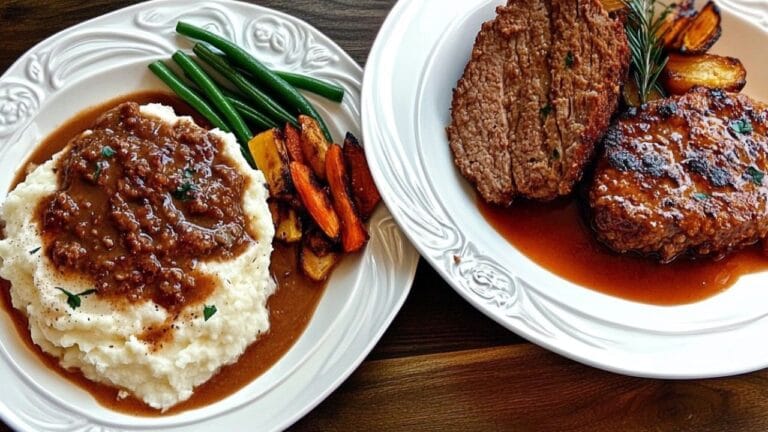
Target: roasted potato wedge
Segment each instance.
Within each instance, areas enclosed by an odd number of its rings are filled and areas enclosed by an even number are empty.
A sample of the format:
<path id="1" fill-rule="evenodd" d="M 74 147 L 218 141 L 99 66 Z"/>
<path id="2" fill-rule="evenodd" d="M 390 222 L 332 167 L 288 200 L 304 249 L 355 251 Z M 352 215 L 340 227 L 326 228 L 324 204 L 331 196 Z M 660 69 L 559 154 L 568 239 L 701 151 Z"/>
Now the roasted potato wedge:
<path id="1" fill-rule="evenodd" d="M 684 28 L 688 26 L 693 18 L 696 14 L 696 10 L 694 6 L 694 0 L 684 0 L 675 5 L 666 18 L 665 22 L 661 27 L 658 32 L 665 48 L 670 49 L 672 44 Z"/>
<path id="2" fill-rule="evenodd" d="M 291 208 L 286 205 L 278 204 L 278 212 L 279 218 L 274 236 L 279 240 L 285 243 L 294 243 L 300 241 L 303 235 L 301 221 L 295 209 Z"/>
<path id="3" fill-rule="evenodd" d="M 622 90 L 622 96 L 626 105 L 632 107 L 637 107 L 643 104 L 640 97 L 636 82 L 631 78 L 626 81 Z M 664 97 L 658 90 L 654 89 L 650 92 L 647 102 L 649 102 L 660 99 Z"/>
<path id="4" fill-rule="evenodd" d="M 305 161 L 301 144 L 301 137 L 299 131 L 289 123 L 286 123 L 284 130 L 285 143 L 291 161 L 305 163 Z"/>
<path id="5" fill-rule="evenodd" d="M 270 195 L 275 198 L 279 198 L 291 194 L 291 178 L 289 168 L 289 157 L 283 139 L 281 132 L 277 129 L 270 129 L 252 138 L 248 144 L 249 150 L 255 162 L 258 169 L 262 171 L 266 179 Z"/>
<path id="6" fill-rule="evenodd" d="M 715 44 L 722 34 L 721 17 L 719 9 L 714 2 L 710 1 L 694 17 L 690 18 L 690 22 L 676 35 L 674 40 L 668 47 L 681 53 L 691 55 L 704 54 Z"/>
<path id="7" fill-rule="evenodd" d="M 310 225 L 306 227 L 306 230 L 302 242 L 303 245 L 307 247 L 319 256 L 324 256 L 329 253 L 335 252 L 337 245 L 327 238 L 324 233 L 315 226 Z"/>
<path id="8" fill-rule="evenodd" d="M 335 240 L 339 237 L 340 231 L 340 222 L 338 217 L 324 188 L 319 185 L 315 179 L 309 167 L 298 162 L 290 162 L 290 171 L 294 186 L 305 208 L 310 216 L 329 239 Z"/>
<path id="9" fill-rule="evenodd" d="M 347 133 L 342 151 L 348 174 L 350 179 L 351 190 L 356 207 L 363 220 L 368 220 L 381 200 L 381 197 L 373 179 L 365 156 L 364 151 L 355 137 L 351 133 Z"/>
<path id="10" fill-rule="evenodd" d="M 319 126 L 317 122 L 312 118 L 301 114 L 298 119 L 301 129 L 301 145 L 306 164 L 310 166 L 315 175 L 322 180 L 326 180 L 325 165 L 325 159 L 329 144 Z"/>
<path id="11" fill-rule="evenodd" d="M 746 70 L 741 62 L 736 58 L 705 54 L 694 56 L 688 56 L 676 54 L 670 54 L 668 62 L 662 74 L 661 79 L 668 93 L 675 95 L 681 95 L 686 93 L 695 86 L 700 86 L 734 92 L 741 91 L 746 84 Z"/>
<path id="12" fill-rule="evenodd" d="M 280 213 L 277 202 L 272 200 L 268 200 L 268 206 L 273 223 L 276 229 L 280 220 Z"/>
<path id="13" fill-rule="evenodd" d="M 341 241 L 343 252 L 350 253 L 358 251 L 365 245 L 368 239 L 368 234 L 362 221 L 358 215 L 348 188 L 349 182 L 343 159 L 341 147 L 332 143 L 326 155 L 326 169 L 333 205 L 341 220 Z"/>
<path id="14" fill-rule="evenodd" d="M 302 246 L 302 247 L 299 253 L 299 261 L 302 272 L 310 279 L 318 282 L 326 280 L 332 269 L 339 261 L 339 255 L 335 253 L 329 253 L 323 256 L 317 255 L 308 246 Z"/>

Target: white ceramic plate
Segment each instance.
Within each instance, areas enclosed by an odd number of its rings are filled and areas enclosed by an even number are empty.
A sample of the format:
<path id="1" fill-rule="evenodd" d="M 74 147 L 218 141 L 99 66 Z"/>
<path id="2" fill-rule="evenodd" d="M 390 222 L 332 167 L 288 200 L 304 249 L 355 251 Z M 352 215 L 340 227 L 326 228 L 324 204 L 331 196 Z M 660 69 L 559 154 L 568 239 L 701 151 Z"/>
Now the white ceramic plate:
<path id="1" fill-rule="evenodd" d="M 474 191 L 455 169 L 444 128 L 448 125 L 452 90 L 461 75 L 481 24 L 495 16 L 495 7 L 505 2 L 498 0 L 452 1 L 449 8 L 442 0 L 400 0 L 383 25 L 367 63 L 363 89 L 363 129 L 369 148 L 368 158 L 376 180 L 389 209 L 425 259 L 471 304 L 509 329 L 534 342 L 583 363 L 629 375 L 672 378 L 712 377 L 735 374 L 768 367 L 768 344 L 763 342 L 768 330 L 768 273 L 745 276 L 731 289 L 699 303 L 674 307 L 659 307 L 625 301 L 575 285 L 543 269 L 514 248 L 489 225 L 476 208 Z M 714 51 L 741 58 L 750 73 L 745 93 L 768 102 L 768 81 L 761 76 L 768 59 L 768 3 L 761 0 L 721 0 L 724 32 Z"/>
<path id="2" fill-rule="evenodd" d="M 408 295 L 419 256 L 397 227 L 386 208 L 382 205 L 370 222 L 371 240 L 364 253 L 346 259 L 334 273 L 305 333 L 282 359 L 263 375 L 227 399 L 204 408 L 162 418 L 139 418 L 116 413 L 99 406 L 90 395 L 43 366 L 22 344 L 6 313 L 0 313 L 0 380 L 7 391 L 0 392 L 0 416 L 15 429 L 32 431 L 127 430 L 185 430 L 265 431 L 285 428 L 318 404 L 356 368 L 379 339 Z M 177 48 L 191 49 L 191 42 L 174 34 L 174 25 L 180 18 L 213 30 L 249 48 L 267 63 L 281 69 L 299 71 L 340 83 L 347 92 L 342 106 L 312 97 L 338 141 L 347 130 L 360 137 L 360 82 L 363 71 L 339 46 L 303 21 L 263 7 L 227 1 L 194 2 L 167 0 L 140 4 L 91 20 L 51 37 L 27 52 L 0 79 L 0 201 L 4 198 L 14 174 L 38 140 L 79 111 L 123 94 L 149 89 L 166 88 L 145 67 L 155 59 L 168 59 Z"/>

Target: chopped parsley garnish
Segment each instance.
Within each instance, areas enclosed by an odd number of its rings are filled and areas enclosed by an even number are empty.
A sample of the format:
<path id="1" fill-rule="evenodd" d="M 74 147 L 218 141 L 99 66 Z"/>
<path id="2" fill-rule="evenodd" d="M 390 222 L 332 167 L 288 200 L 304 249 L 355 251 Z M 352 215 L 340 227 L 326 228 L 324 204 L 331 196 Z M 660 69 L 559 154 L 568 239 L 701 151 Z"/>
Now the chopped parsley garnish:
<path id="1" fill-rule="evenodd" d="M 544 119 L 546 119 L 551 113 L 553 108 L 552 107 L 550 104 L 547 104 L 539 110 L 540 116 Z"/>
<path id="2" fill-rule="evenodd" d="M 106 146 L 102 148 L 101 153 L 104 158 L 109 158 L 113 157 L 116 153 L 114 149 L 109 146 Z"/>
<path id="3" fill-rule="evenodd" d="M 575 62 L 575 58 L 573 52 L 571 51 L 569 51 L 566 56 L 565 59 L 565 63 L 566 67 L 571 68 L 572 68 Z"/>
<path id="4" fill-rule="evenodd" d="M 92 294 L 97 291 L 94 289 L 87 290 L 77 294 L 74 294 L 60 287 L 55 288 L 59 290 L 64 293 L 67 297 L 67 302 L 70 307 L 74 310 L 81 306 L 81 296 L 86 296 Z"/>
<path id="5" fill-rule="evenodd" d="M 192 192 L 198 189 L 194 184 L 186 180 L 182 185 L 177 188 L 173 193 L 174 198 L 178 199 L 182 201 L 187 201 L 192 199 Z"/>
<path id="6" fill-rule="evenodd" d="M 712 196 L 706 193 L 697 192 L 693 194 L 693 196 L 696 200 L 703 201 L 704 201 L 710 198 Z"/>
<path id="7" fill-rule="evenodd" d="M 195 174 L 195 170 L 191 168 L 185 168 L 183 172 L 183 174 L 184 178 L 188 179 L 192 179 L 194 172 Z"/>
<path id="8" fill-rule="evenodd" d="M 735 133 L 742 134 L 751 134 L 753 131 L 753 127 L 749 120 L 745 119 L 740 119 L 731 122 L 730 127 Z"/>
<path id="9" fill-rule="evenodd" d="M 763 179 L 765 175 L 766 174 L 762 172 L 755 168 L 750 166 L 746 171 L 746 174 L 755 185 L 761 186 L 763 182 Z"/>
<path id="10" fill-rule="evenodd" d="M 204 320 L 207 321 L 217 312 L 217 309 L 215 305 L 205 305 L 203 310 Z"/>
<path id="11" fill-rule="evenodd" d="M 35 254 L 41 250 L 41 247 L 36 247 L 38 248 L 35 248 L 29 251 L 30 256 Z"/>

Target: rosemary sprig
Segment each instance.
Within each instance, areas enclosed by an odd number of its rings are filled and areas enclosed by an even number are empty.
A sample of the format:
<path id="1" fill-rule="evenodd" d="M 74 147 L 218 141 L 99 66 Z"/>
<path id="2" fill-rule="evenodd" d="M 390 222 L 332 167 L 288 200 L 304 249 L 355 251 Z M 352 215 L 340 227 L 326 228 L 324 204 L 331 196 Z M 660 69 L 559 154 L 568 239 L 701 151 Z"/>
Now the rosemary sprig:
<path id="1" fill-rule="evenodd" d="M 661 37 L 661 30 L 667 16 L 672 11 L 673 5 L 666 6 L 657 13 L 658 0 L 623 0 L 627 7 L 628 13 L 625 29 L 631 53 L 631 75 L 636 84 L 640 100 L 643 104 L 647 102 L 651 93 L 656 91 L 663 96 L 664 92 L 658 81 L 659 76 L 663 70 L 668 60 Z"/>

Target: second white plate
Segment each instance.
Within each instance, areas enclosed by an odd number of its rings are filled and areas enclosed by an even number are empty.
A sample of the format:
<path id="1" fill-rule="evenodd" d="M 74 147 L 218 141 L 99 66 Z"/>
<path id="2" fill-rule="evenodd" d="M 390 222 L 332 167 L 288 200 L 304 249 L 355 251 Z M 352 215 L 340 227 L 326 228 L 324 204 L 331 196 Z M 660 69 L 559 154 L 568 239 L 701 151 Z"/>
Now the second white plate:
<path id="1" fill-rule="evenodd" d="M 426 260 L 471 304 L 504 326 L 534 342 L 576 360 L 619 373 L 650 377 L 679 378 L 711 377 L 735 374 L 768 367 L 768 344 L 762 343 L 768 327 L 768 274 L 754 274 L 741 278 L 734 287 L 712 298 L 694 304 L 672 307 L 645 305 L 611 297 L 574 284 L 546 271 L 511 245 L 490 226 L 475 206 L 474 191 L 455 169 L 446 136 L 452 90 L 461 75 L 481 24 L 495 16 L 495 7 L 504 2 L 484 0 L 452 2 L 449 8 L 439 0 L 401 0 L 384 23 L 368 60 L 363 88 L 363 130 L 370 149 L 368 156 L 376 181 L 391 212 Z M 764 2 L 728 0 L 719 2 L 723 16 L 723 36 L 714 51 L 740 58 L 751 73 L 744 93 L 768 101 L 768 82 L 758 73 L 768 59 L 764 46 L 768 43 L 768 23 L 759 19 L 768 9 Z"/>

